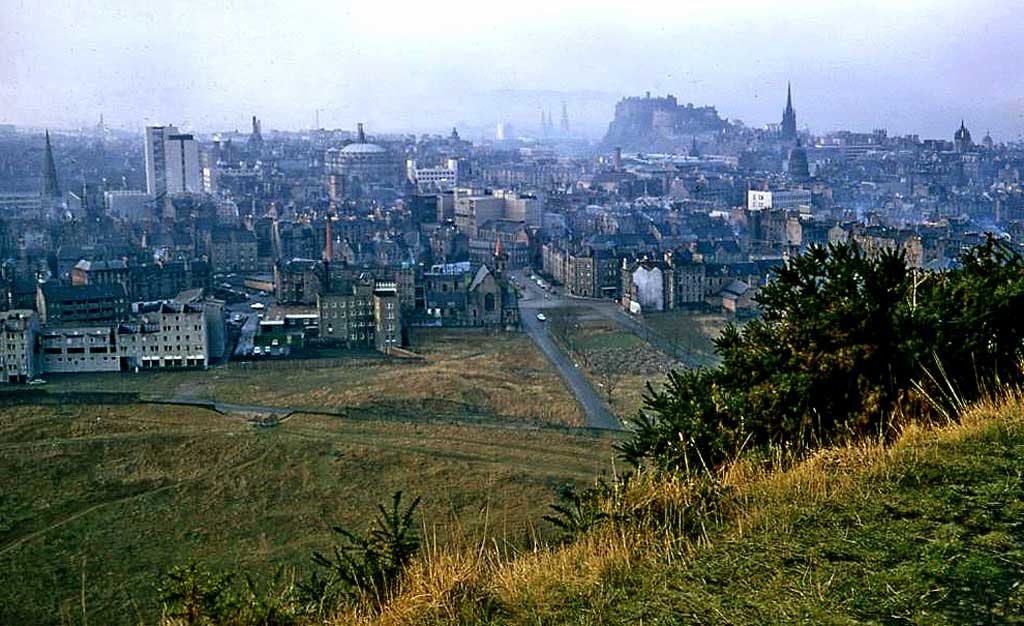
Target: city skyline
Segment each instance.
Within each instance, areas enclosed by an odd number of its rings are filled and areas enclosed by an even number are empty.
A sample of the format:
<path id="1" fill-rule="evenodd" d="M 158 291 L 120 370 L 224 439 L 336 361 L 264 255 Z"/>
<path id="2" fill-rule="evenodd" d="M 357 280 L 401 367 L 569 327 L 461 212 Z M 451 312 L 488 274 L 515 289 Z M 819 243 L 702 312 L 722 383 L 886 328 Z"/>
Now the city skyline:
<path id="1" fill-rule="evenodd" d="M 558 113 L 566 100 L 574 128 L 596 138 L 603 131 L 620 96 L 673 93 L 681 102 L 716 106 L 722 116 L 756 127 L 778 122 L 787 83 L 792 81 L 801 126 L 816 131 L 886 127 L 893 133 L 945 137 L 965 118 L 969 126 L 1003 140 L 1018 139 L 1024 128 L 1024 89 L 1016 79 L 1015 42 L 1020 36 L 1013 3 L 997 0 L 966 7 L 951 3 L 842 3 L 825 7 L 792 2 L 764 7 L 749 2 L 726 11 L 694 3 L 643 9 L 643 20 L 614 5 L 524 3 L 508 14 L 469 4 L 452 3 L 443 16 L 428 7 L 300 6 L 287 10 L 230 3 L 215 8 L 183 2 L 158 10 L 115 2 L 77 6 L 69 3 L 4 0 L 1 50 L 8 61 L 0 71 L 0 106 L 7 124 L 72 127 L 95 124 L 101 113 L 110 126 L 140 129 L 147 124 L 174 124 L 204 132 L 247 127 L 248 117 L 257 112 L 271 129 L 310 128 L 318 109 L 322 127 L 348 128 L 363 120 L 376 132 L 441 131 L 454 125 L 483 128 L 505 121 L 525 130 L 537 125 L 538 106 Z"/>

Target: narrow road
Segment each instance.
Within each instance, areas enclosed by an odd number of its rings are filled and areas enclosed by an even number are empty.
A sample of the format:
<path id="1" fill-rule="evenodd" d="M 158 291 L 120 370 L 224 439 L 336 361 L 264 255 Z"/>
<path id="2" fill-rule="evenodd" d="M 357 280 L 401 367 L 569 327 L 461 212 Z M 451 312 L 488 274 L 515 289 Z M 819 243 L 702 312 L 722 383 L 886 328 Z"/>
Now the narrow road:
<path id="1" fill-rule="evenodd" d="M 549 335 L 546 323 L 537 319 L 537 314 L 559 303 L 547 301 L 537 287 L 526 284 L 519 302 L 519 312 L 522 325 L 525 331 L 556 369 L 577 400 L 584 412 L 587 427 L 592 428 L 612 430 L 624 430 L 621 421 L 611 413 L 600 397 L 578 369 Z"/>
<path id="2" fill-rule="evenodd" d="M 680 361 L 687 367 L 696 368 L 709 366 L 708 360 L 692 354 L 682 346 L 649 327 L 643 319 L 627 314 L 617 302 L 600 298 L 587 298 L 566 295 L 563 288 L 552 288 L 546 292 L 542 291 L 529 278 L 529 272 L 519 271 L 516 276 L 525 285 L 526 291 L 535 306 L 542 308 L 571 307 L 586 309 L 619 325 L 625 330 L 637 336 L 656 348 Z"/>

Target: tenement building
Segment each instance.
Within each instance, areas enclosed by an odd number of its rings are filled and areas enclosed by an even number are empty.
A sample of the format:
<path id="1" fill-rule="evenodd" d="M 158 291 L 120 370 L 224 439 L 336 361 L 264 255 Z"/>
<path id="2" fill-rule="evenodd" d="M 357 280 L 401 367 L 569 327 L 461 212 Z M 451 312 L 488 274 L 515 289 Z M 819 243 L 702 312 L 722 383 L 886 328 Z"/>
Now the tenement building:
<path id="1" fill-rule="evenodd" d="M 35 378 L 37 371 L 37 361 L 35 353 L 36 334 L 38 329 L 38 319 L 35 312 L 29 309 L 17 309 L 0 312 L 0 367 L 2 371 L 0 382 L 9 383 L 24 383 Z"/>
<path id="2" fill-rule="evenodd" d="M 331 289 L 317 296 L 317 306 L 320 319 L 320 337 L 337 343 L 349 349 L 373 349 L 385 352 L 402 345 L 402 323 L 397 284 L 393 281 L 379 281 L 368 277 L 332 285 Z"/>
<path id="3" fill-rule="evenodd" d="M 42 325 L 84 324 L 89 325 L 111 324 L 121 322 L 127 319 L 129 302 L 123 284 L 64 286 L 48 282 L 37 287 L 37 298 L 36 307 Z"/>

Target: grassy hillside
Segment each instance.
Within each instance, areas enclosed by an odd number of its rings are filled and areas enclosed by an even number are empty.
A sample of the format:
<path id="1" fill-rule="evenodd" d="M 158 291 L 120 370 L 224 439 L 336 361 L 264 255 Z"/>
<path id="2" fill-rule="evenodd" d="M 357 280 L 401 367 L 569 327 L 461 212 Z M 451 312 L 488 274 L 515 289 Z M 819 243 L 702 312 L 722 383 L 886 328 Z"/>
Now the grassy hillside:
<path id="1" fill-rule="evenodd" d="M 1020 398 L 974 408 L 960 424 L 937 429 L 910 427 L 890 448 L 872 443 L 824 450 L 784 472 L 767 472 L 749 462 L 733 465 L 713 490 L 717 504 L 707 508 L 708 491 L 684 480 L 639 480 L 620 497 L 619 509 L 654 512 L 657 523 L 631 522 L 601 525 L 565 547 L 550 549 L 509 561 L 500 556 L 438 550 L 412 571 L 405 593 L 380 616 L 340 615 L 336 624 L 680 624 L 1024 624 L 1024 405 Z M 688 532 L 657 532 L 671 516 L 674 527 Z"/>
<path id="2" fill-rule="evenodd" d="M 317 409 L 344 410 L 371 416 L 387 415 L 414 418 L 429 416 L 497 416 L 565 425 L 582 425 L 582 417 L 577 404 L 560 378 L 529 338 L 522 334 L 475 329 L 413 329 L 412 349 L 425 357 L 423 361 L 404 362 L 364 356 L 338 360 L 295 360 L 260 363 L 248 368 L 235 363 L 207 371 L 120 373 L 49 377 L 48 390 L 93 390 L 138 391 L 148 398 L 191 398 L 234 403 Z"/>
<path id="3" fill-rule="evenodd" d="M 587 483 L 608 466 L 611 440 L 559 430 L 463 423 L 354 420 L 297 413 L 275 428 L 257 428 L 238 418 L 186 407 L 140 405 L 109 407 L 15 407 L 0 412 L 0 624 L 39 624 L 61 620 L 81 624 L 81 589 L 90 624 L 154 623 L 159 615 L 154 589 L 167 567 L 194 559 L 213 569 L 236 568 L 261 576 L 280 563 L 300 570 L 307 566 L 311 549 L 324 549 L 336 539 L 328 529 L 339 522 L 360 528 L 380 500 L 396 489 L 423 496 L 422 516 L 430 525 L 425 531 L 443 546 L 456 536 L 491 536 L 523 546 L 533 534 L 550 532 L 545 526 L 533 527 L 562 484 Z"/>

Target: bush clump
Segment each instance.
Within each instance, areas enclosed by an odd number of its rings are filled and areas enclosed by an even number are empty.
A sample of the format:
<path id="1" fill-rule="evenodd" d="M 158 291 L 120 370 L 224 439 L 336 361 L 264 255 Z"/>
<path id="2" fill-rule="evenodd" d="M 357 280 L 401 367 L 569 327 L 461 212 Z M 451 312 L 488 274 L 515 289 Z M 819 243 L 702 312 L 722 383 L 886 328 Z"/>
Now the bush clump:
<path id="1" fill-rule="evenodd" d="M 717 468 L 746 448 L 778 448 L 795 453 L 858 436 L 891 436 L 909 412 L 923 413 L 930 408 L 951 419 L 959 408 L 992 388 L 1022 382 L 1022 339 L 1024 335 L 1024 258 L 1007 243 L 990 237 L 987 242 L 963 254 L 957 269 L 924 274 L 908 266 L 902 250 L 886 250 L 870 256 L 854 243 L 815 247 L 787 263 L 757 298 L 764 314 L 741 330 L 729 325 L 715 343 L 723 361 L 717 369 L 672 372 L 663 390 L 648 388 L 643 411 L 634 419 L 635 435 L 619 447 L 628 462 L 670 469 Z"/>

